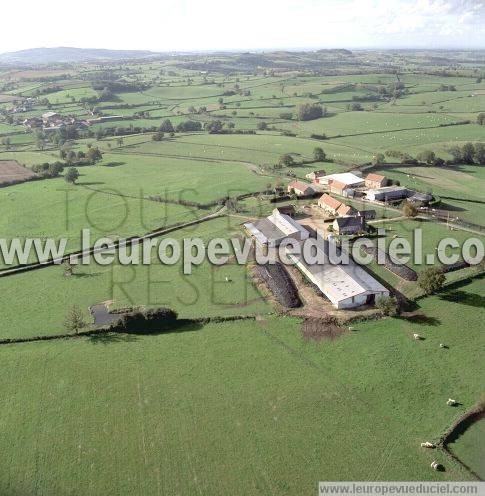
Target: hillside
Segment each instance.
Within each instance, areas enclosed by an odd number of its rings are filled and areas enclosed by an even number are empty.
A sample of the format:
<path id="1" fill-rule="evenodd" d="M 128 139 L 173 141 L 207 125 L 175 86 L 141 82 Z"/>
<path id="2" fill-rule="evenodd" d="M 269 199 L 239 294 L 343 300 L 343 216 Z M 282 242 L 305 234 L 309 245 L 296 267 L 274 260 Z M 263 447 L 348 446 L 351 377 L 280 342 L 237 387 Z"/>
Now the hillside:
<path id="1" fill-rule="evenodd" d="M 145 50 L 121 50 L 99 49 L 64 47 L 57 47 L 55 48 L 34 48 L 0 54 L 0 62 L 17 64 L 20 63 L 31 64 L 48 63 L 71 62 L 77 62 L 101 60 L 117 60 L 152 57 L 157 53 Z"/>

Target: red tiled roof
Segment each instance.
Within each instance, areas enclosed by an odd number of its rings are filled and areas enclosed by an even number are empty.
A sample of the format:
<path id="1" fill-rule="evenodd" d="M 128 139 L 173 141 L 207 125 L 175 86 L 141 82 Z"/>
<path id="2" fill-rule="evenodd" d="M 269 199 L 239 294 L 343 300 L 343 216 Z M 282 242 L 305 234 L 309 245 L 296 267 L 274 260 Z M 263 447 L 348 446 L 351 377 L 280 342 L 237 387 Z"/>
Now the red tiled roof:
<path id="1" fill-rule="evenodd" d="M 335 210 L 337 210 L 342 204 L 341 202 L 336 199 L 325 193 L 319 198 L 318 203 L 319 205 L 322 204 L 327 206 Z"/>
<path id="2" fill-rule="evenodd" d="M 371 181 L 377 182 L 381 182 L 387 178 L 385 176 L 373 173 L 369 173 L 366 178 L 366 180 Z"/>
<path id="3" fill-rule="evenodd" d="M 342 191 L 350 186 L 342 182 L 336 180 L 332 180 L 329 185 L 331 186 L 329 187 Z"/>
<path id="4" fill-rule="evenodd" d="M 344 204 L 342 203 L 338 209 L 337 212 L 339 215 L 347 215 L 354 212 L 354 208 L 349 205 Z"/>
<path id="5" fill-rule="evenodd" d="M 304 183 L 300 181 L 293 181 L 287 186 L 291 189 L 296 189 L 302 191 L 304 191 L 308 189 L 309 187 L 311 190 L 311 185 Z"/>

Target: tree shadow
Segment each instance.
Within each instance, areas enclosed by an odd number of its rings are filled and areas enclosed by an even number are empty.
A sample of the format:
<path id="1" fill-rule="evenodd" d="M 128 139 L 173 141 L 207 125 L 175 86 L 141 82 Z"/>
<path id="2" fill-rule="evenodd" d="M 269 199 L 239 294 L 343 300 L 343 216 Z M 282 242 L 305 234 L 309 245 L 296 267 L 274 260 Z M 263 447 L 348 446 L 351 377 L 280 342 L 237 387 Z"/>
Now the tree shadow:
<path id="1" fill-rule="evenodd" d="M 118 161 L 114 161 L 103 164 L 102 165 L 102 166 L 107 167 L 117 167 L 127 164 L 124 162 Z"/>
<path id="2" fill-rule="evenodd" d="M 88 341 L 92 344 L 97 345 L 101 344 L 102 345 L 106 345 L 114 343 L 127 342 L 134 342 L 139 340 L 135 335 L 125 334 L 121 334 L 114 332 L 102 332 L 104 333 L 95 334 L 88 336 Z"/>
<path id="3" fill-rule="evenodd" d="M 144 329 L 124 330 L 116 331 L 122 334 L 149 336 L 154 335 L 169 334 L 191 332 L 198 331 L 204 327 L 203 323 L 187 319 L 179 319 L 175 322 L 170 324 L 166 324 L 163 328 L 154 328 L 152 329 L 148 328 Z"/>
<path id="4" fill-rule="evenodd" d="M 82 273 L 77 272 L 73 272 L 75 273 L 71 274 L 71 277 L 80 278 L 87 278 L 96 277 L 101 275 L 104 273 L 98 272 L 91 273 L 85 272 L 80 272 Z"/>
<path id="5" fill-rule="evenodd" d="M 412 315 L 404 315 L 398 318 L 407 321 L 414 324 L 433 326 L 438 326 L 441 322 L 438 318 L 428 316 L 422 313 L 417 313 Z"/>
<path id="6" fill-rule="evenodd" d="M 77 184 L 81 186 L 86 186 L 101 185 L 106 184 L 105 182 L 95 181 L 88 182 L 90 181 L 86 182 L 78 182 Z"/>
<path id="7" fill-rule="evenodd" d="M 468 211 L 464 208 L 458 207 L 459 206 L 448 204 L 450 203 L 445 203 L 441 202 L 439 208 L 441 209 L 439 210 L 444 210 L 452 212 L 459 212 Z"/>
<path id="8" fill-rule="evenodd" d="M 469 306 L 474 307 L 481 308 L 485 307 L 485 297 L 478 294 L 468 292 L 459 290 L 454 290 L 456 291 L 449 292 L 439 295 L 440 299 L 445 301 L 463 304 Z"/>

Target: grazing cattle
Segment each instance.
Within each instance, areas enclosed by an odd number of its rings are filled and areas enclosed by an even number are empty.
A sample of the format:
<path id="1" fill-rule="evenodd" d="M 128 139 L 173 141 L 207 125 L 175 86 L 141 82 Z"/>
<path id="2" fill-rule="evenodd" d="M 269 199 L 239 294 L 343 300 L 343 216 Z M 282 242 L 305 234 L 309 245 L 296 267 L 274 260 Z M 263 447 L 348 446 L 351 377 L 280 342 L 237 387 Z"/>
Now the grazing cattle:
<path id="1" fill-rule="evenodd" d="M 413 334 L 413 339 L 418 340 L 422 339 L 420 335 L 416 333 Z"/>
<path id="2" fill-rule="evenodd" d="M 457 401 L 453 399 L 449 398 L 447 401 L 447 405 L 451 406 L 455 406 L 457 403 Z"/>
<path id="3" fill-rule="evenodd" d="M 434 448 L 436 447 L 435 444 L 434 444 L 430 442 L 423 442 L 422 444 L 421 442 L 421 447 L 428 448 Z"/>
<path id="4" fill-rule="evenodd" d="M 442 469 L 442 465 L 437 462 L 438 461 L 433 461 L 431 464 L 431 468 L 433 468 L 435 470 L 440 470 Z"/>

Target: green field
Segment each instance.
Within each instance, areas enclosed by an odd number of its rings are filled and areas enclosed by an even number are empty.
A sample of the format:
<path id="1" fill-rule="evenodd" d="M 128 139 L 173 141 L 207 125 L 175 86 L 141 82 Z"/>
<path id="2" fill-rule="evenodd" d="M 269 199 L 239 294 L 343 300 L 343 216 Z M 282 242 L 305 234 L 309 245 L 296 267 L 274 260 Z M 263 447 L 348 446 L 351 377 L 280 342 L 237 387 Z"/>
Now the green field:
<path id="1" fill-rule="evenodd" d="M 170 332 L 102 335 L 0 345 L 3 379 L 0 384 L 0 495 L 280 495 L 297 496 L 316 493 L 318 480 L 473 480 L 473 474 L 442 451 L 420 449 L 421 441 L 437 442 L 445 430 L 483 396 L 483 332 L 485 285 L 480 266 L 449 273 L 440 293 L 425 298 L 416 282 L 406 282 L 374 262 L 367 269 L 391 289 L 409 299 L 401 316 L 367 319 L 369 313 L 344 314 L 358 320 L 340 323 L 342 336 L 312 340 L 304 337 L 305 317 L 326 316 L 328 302 L 317 299 L 301 309 L 283 314 L 232 253 L 228 264 L 216 267 L 206 260 L 185 276 L 181 262 L 165 266 L 153 255 L 150 265 L 126 266 L 119 264 L 77 266 L 69 277 L 64 266 L 52 266 L 0 277 L 0 340 L 65 334 L 67 312 L 76 304 L 90 329 L 93 323 L 88 307 L 108 301 L 111 309 L 173 307 L 182 322 Z M 378 51 L 314 51 L 310 52 L 212 53 L 165 56 L 142 60 L 20 67 L 0 66 L 0 160 L 16 160 L 27 167 L 66 160 L 62 175 L 0 188 L 0 238 L 68 238 L 67 253 L 79 249 L 81 229 L 90 227 L 92 241 L 104 235 L 114 240 L 200 219 L 217 211 L 220 216 L 164 235 L 182 243 L 185 238 L 243 238 L 243 222 L 268 215 L 276 205 L 295 204 L 301 211 L 317 199 L 269 201 L 274 189 L 315 170 L 377 172 L 414 190 L 432 193 L 439 201 L 423 220 L 401 218 L 401 207 L 376 206 L 376 227 L 386 227 L 385 250 L 397 235 L 411 241 L 415 228 L 423 228 L 423 254 L 436 254 L 439 240 L 452 235 L 462 245 L 470 236 L 482 239 L 485 167 L 478 163 L 435 165 L 403 165 L 389 153 L 379 165 L 370 164 L 377 153 L 402 152 L 414 157 L 428 149 L 449 162 L 451 146 L 485 143 L 485 127 L 477 122 L 478 113 L 485 112 L 485 65 L 479 59 L 482 52 Z M 449 449 L 464 463 L 483 477 L 482 421 L 463 434 Z M 31 130 L 22 122 L 50 111 L 80 119 L 112 117 L 87 127 Z M 75 185 L 65 182 L 67 159 L 77 161 L 91 147 L 98 147 L 103 157 L 94 165 L 75 163 L 80 175 Z M 312 120 L 299 120 L 301 104 L 323 105 L 326 115 Z M 375 208 L 363 200 L 347 199 L 357 209 Z M 168 118 L 175 132 L 155 133 Z M 17 107 L 25 97 L 35 97 L 27 111 Z M 326 157 L 314 160 L 314 147 L 322 147 Z M 441 472 L 429 468 L 434 459 L 446 468 Z M 450 396 L 460 403 L 455 409 L 445 405 Z M 408 265 L 419 272 L 424 268 L 412 259 Z M 461 230 L 437 221 L 438 214 Z M 216 317 L 215 321 L 201 325 L 200 318 Z M 294 160 L 280 165 L 283 154 Z M 8 268 L 0 256 L 0 269 Z"/>
<path id="2" fill-rule="evenodd" d="M 0 390 L 8 408 L 2 408 L 0 452 L 2 467 L 0 483 L 3 493 L 64 493 L 75 483 L 78 494 L 89 494 L 129 492 L 133 494 L 184 494 L 195 491 L 213 494 L 303 494 L 311 493 L 318 480 L 447 480 L 468 479 L 467 474 L 440 454 L 420 449 L 420 441 L 437 438 L 458 413 L 445 405 L 448 396 L 458 397 L 463 404 L 461 411 L 472 405 L 481 388 L 480 378 L 473 370 L 480 366 L 479 345 L 483 308 L 448 302 L 448 312 L 443 316 L 440 296 L 422 301 L 422 311 L 442 325 L 413 324 L 396 318 L 358 325 L 356 330 L 335 341 L 309 342 L 302 339 L 297 319 L 275 318 L 254 322 L 189 327 L 176 333 L 152 336 L 75 339 L 49 343 L 3 346 L 0 352 L 5 373 Z M 459 288 L 465 295 L 484 298 L 483 285 L 476 283 Z M 446 473 L 436 473 L 428 468 L 434 458 L 446 464 Z M 409 335 L 419 330 L 427 339 L 417 344 Z M 467 318 L 466 340 L 460 324 Z M 437 346 L 441 340 L 449 344 L 448 351 Z"/>
<path id="3" fill-rule="evenodd" d="M 452 453 L 460 459 L 464 463 L 474 471 L 482 480 L 485 475 L 485 469 L 483 441 L 485 434 L 485 423 L 483 419 L 473 424 L 453 443 L 448 446 Z"/>

